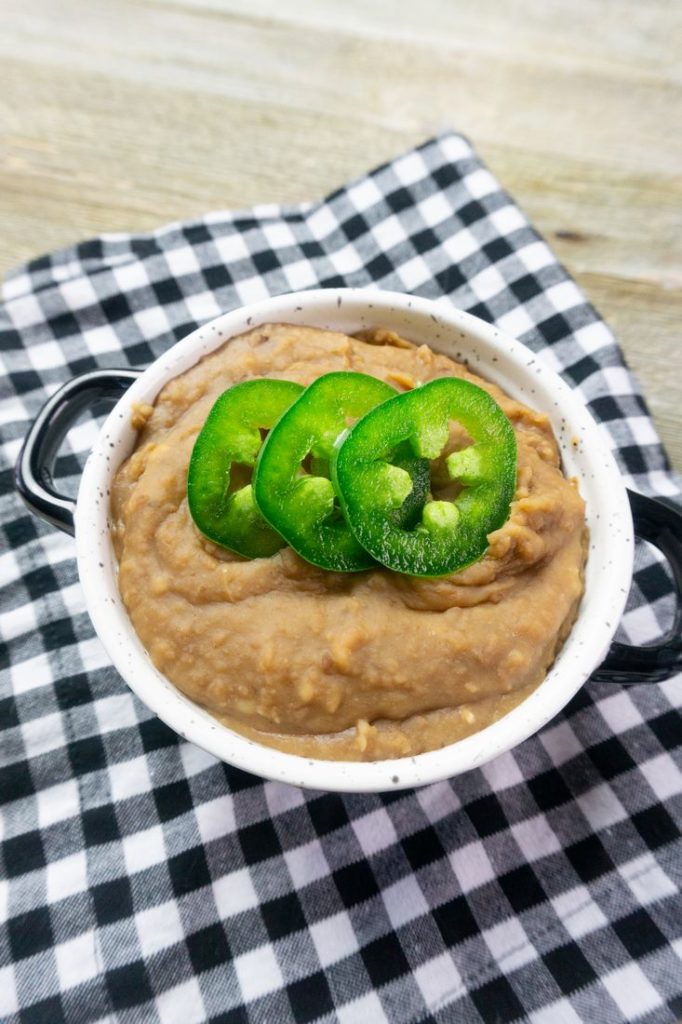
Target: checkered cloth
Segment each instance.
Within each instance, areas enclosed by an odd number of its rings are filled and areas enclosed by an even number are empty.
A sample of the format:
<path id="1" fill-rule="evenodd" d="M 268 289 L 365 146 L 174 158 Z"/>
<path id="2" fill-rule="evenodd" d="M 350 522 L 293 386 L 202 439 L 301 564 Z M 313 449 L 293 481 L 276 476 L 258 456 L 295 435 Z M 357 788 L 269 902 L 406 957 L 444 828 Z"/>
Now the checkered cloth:
<path id="1" fill-rule="evenodd" d="M 232 307 L 296 288 L 374 284 L 451 301 L 519 337 L 582 394 L 614 445 L 626 481 L 643 491 L 674 496 L 678 491 L 644 404 L 611 334 L 521 212 L 461 137 L 447 133 L 317 203 L 211 215 L 141 236 L 108 235 L 32 262 L 8 278 L 0 323 L 2 362 L 2 649 L 0 788 L 3 802 L 0 931 L 0 1018 L 25 1022 L 152 1022 L 404 1024 L 530 1021 L 534 1024 L 668 1022 L 682 1015 L 682 804 L 680 680 L 628 689 L 589 683 L 562 714 L 533 738 L 478 771 L 421 790 L 381 795 L 329 795 L 262 781 L 219 762 L 171 732 L 127 690 L 93 634 L 77 579 L 73 541 L 30 516 L 12 491 L 12 468 L 28 425 L 49 393 L 74 374 L 99 367 L 144 366 L 201 322 Z M 668 578 L 659 559 L 644 551 L 622 628 L 625 639 L 653 640 L 670 611 Z M 59 465 L 65 488 L 74 487 L 97 424 L 91 417 L 72 431 Z"/>

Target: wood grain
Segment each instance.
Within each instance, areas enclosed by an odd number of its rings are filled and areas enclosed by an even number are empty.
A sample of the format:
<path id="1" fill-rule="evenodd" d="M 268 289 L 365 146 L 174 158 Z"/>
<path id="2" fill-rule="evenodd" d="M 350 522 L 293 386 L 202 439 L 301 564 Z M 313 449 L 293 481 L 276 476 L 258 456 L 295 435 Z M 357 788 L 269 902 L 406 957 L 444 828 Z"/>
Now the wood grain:
<path id="1" fill-rule="evenodd" d="M 287 5 L 270 0 L 110 0 L 105 4 L 74 0 L 0 0 L 0 272 L 33 255 L 103 231 L 141 230 L 217 208 L 313 199 L 444 127 L 466 133 L 615 330 L 642 385 L 674 465 L 682 471 L 682 381 L 679 331 L 682 309 L 682 83 L 679 78 L 682 5 L 672 0 L 518 0 L 513 5 L 494 0 L 393 0 L 298 0 Z"/>

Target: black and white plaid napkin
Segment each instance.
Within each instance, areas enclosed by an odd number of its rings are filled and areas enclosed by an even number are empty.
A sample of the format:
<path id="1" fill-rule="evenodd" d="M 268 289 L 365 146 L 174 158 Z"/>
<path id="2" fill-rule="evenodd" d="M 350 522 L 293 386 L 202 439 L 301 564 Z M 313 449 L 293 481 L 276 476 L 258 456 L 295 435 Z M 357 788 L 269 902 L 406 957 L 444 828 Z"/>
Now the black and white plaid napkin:
<path id="1" fill-rule="evenodd" d="M 29 422 L 50 392 L 74 374 L 97 367 L 144 366 L 201 322 L 232 307 L 296 288 L 371 284 L 451 301 L 519 337 L 580 391 L 614 445 L 625 479 L 642 492 L 675 495 L 678 490 L 640 394 L 609 331 L 510 198 L 461 137 L 448 133 L 389 163 L 317 204 L 218 213 L 141 236 L 108 235 L 29 263 L 8 279 L 0 312 L 2 462 L 0 579 L 3 585 L 0 786 L 3 806 L 0 893 L 0 1019 L 26 1022 L 150 1022 L 407 1024 L 529 1021 L 533 1024 L 658 1024 L 682 1017 L 682 739 L 680 679 L 626 690 L 592 683 L 541 733 L 478 771 L 410 793 L 344 796 L 312 793 L 245 775 L 178 738 L 132 695 L 110 665 L 90 625 L 77 579 L 73 541 L 30 516 L 12 491 L 11 470 Z M 622 629 L 632 640 L 654 639 L 667 613 L 668 580 L 659 559 L 643 553 Z M 59 469 L 73 487 L 97 426 L 91 418 L 73 430 Z"/>

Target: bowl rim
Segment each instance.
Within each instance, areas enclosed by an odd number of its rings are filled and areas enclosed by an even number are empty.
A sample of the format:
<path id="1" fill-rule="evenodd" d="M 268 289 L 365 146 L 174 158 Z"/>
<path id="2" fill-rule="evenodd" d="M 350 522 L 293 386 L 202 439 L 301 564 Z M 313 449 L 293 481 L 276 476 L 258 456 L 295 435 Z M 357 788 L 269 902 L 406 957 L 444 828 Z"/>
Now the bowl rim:
<path id="1" fill-rule="evenodd" d="M 631 516 L 624 483 L 603 433 L 569 385 L 526 346 L 495 327 L 459 309 L 445 299 L 430 299 L 368 287 L 355 289 L 318 289 L 277 296 L 221 314 L 179 341 L 145 369 L 108 415 L 86 463 L 79 490 L 75 517 L 78 570 L 91 620 L 110 658 L 133 692 L 175 732 L 223 761 L 264 778 L 318 790 L 346 792 L 372 792 L 409 788 L 443 780 L 481 765 L 512 748 L 542 728 L 568 703 L 606 654 L 622 614 L 632 578 L 634 542 Z M 110 537 L 108 499 L 111 477 L 130 452 L 136 434 L 130 423 L 133 403 L 152 402 L 164 384 L 234 337 L 261 324 L 281 321 L 330 327 L 346 319 L 358 324 L 382 324 L 396 317 L 424 324 L 423 337 L 439 328 L 457 339 L 467 353 L 493 352 L 554 398 L 554 426 L 560 411 L 562 436 L 558 437 L 565 457 L 571 458 L 570 431 L 577 437 L 589 472 L 581 473 L 581 484 L 597 491 L 604 541 L 588 553 L 588 566 L 596 551 L 604 566 L 595 579 L 589 602 L 591 621 L 585 621 L 585 596 L 572 630 L 549 674 L 529 696 L 503 717 L 472 735 L 441 748 L 414 756 L 367 762 L 330 761 L 288 753 L 265 746 L 226 727 L 180 692 L 156 669 L 133 628 L 119 594 L 116 579 L 116 562 Z M 483 376 L 493 379 L 490 362 L 481 368 Z M 565 655 L 569 642 L 572 656 L 569 662 Z"/>

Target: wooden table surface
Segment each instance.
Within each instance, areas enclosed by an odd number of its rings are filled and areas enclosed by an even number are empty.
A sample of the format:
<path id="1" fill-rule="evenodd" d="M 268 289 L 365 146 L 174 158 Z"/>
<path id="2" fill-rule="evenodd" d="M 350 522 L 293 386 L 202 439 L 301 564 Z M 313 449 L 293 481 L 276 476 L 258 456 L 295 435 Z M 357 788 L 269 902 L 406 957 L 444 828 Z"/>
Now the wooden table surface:
<path id="1" fill-rule="evenodd" d="M 448 126 L 466 134 L 615 330 L 641 383 L 674 464 L 682 470 L 682 222 L 682 115 L 680 61 L 682 6 L 678 0 L 475 0 L 290 0 L 106 0 L 0 0 L 0 273 L 31 256 L 104 231 L 135 231 L 222 207 L 243 207 L 258 202 L 310 200 Z"/>

